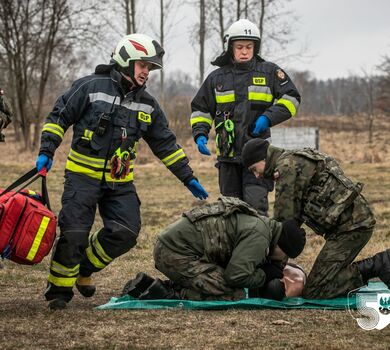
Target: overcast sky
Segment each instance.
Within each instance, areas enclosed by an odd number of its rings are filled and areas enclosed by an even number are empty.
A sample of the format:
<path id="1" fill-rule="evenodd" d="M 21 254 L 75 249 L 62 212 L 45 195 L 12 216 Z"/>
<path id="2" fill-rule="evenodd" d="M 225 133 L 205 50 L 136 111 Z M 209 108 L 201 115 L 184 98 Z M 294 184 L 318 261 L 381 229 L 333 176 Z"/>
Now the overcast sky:
<path id="1" fill-rule="evenodd" d="M 292 0 L 290 4 L 292 10 L 298 18 L 298 23 L 294 24 L 295 31 L 294 36 L 295 42 L 289 48 L 286 56 L 298 51 L 300 47 L 306 46 L 307 57 L 303 60 L 293 60 L 282 66 L 287 69 L 308 70 L 312 72 L 316 78 L 321 79 L 344 77 L 354 74 L 362 75 L 362 69 L 371 72 L 382 61 L 382 57 L 386 54 L 390 56 L 390 0 L 373 0 L 369 1 L 361 0 Z M 198 65 L 198 57 L 187 38 L 191 33 L 191 26 L 197 21 L 198 15 L 194 9 L 185 5 L 176 16 L 176 24 L 165 45 L 167 53 L 165 61 L 165 68 L 170 74 L 177 69 L 187 72 L 195 79 Z M 267 59 L 280 64 L 274 57 L 264 57 Z M 207 72 L 211 72 L 212 68 L 208 65 Z M 208 57 L 208 61 L 216 56 L 217 52 L 212 57 Z"/>

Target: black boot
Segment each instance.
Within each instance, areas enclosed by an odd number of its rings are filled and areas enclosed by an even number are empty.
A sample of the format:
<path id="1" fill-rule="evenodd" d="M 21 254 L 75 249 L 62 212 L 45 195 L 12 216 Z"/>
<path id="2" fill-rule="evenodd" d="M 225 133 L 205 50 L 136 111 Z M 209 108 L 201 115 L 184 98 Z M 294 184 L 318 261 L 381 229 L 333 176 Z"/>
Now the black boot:
<path id="1" fill-rule="evenodd" d="M 372 257 L 359 261 L 355 263 L 358 269 L 362 276 L 364 283 L 367 284 L 369 279 L 376 277 L 378 277 L 386 284 L 389 289 L 390 287 L 390 249 L 385 250 L 385 251 L 378 253 Z"/>
<path id="2" fill-rule="evenodd" d="M 67 306 L 67 302 L 65 300 L 58 298 L 60 299 L 55 299 L 51 301 L 50 301 L 48 306 L 50 310 L 62 310 L 66 308 Z"/>
<path id="3" fill-rule="evenodd" d="M 96 287 L 93 282 L 91 277 L 90 276 L 86 277 L 79 275 L 76 281 L 76 287 L 78 291 L 79 291 L 81 295 L 87 298 L 91 297 L 95 294 L 96 290 Z"/>
<path id="4" fill-rule="evenodd" d="M 169 281 L 163 281 L 158 278 L 156 278 L 146 291 L 139 296 L 139 300 L 144 300 L 167 299 L 180 299 L 180 293 L 174 289 L 173 282 Z"/>
<path id="5" fill-rule="evenodd" d="M 142 272 L 139 272 L 134 279 L 129 280 L 124 287 L 121 296 L 128 294 L 134 298 L 138 298 L 142 293 L 146 291 L 149 286 L 155 281 L 155 279 Z"/>

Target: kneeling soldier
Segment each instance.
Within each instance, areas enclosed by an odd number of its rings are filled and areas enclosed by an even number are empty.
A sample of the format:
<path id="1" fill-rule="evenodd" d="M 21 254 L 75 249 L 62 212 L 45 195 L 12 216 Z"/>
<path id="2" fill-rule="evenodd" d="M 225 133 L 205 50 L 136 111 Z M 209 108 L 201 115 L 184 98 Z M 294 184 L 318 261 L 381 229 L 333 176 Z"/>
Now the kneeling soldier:
<path id="1" fill-rule="evenodd" d="M 11 107 L 8 101 L 4 95 L 4 93 L 3 89 L 0 89 L 0 142 L 5 142 L 5 137 L 3 133 L 2 135 L 2 130 L 6 128 L 11 122 L 13 118 L 12 111 Z"/>
<path id="2" fill-rule="evenodd" d="M 221 197 L 217 202 L 194 208 L 184 213 L 182 217 L 164 230 L 158 237 L 154 250 L 155 267 L 167 277 L 170 281 L 162 281 L 158 279 L 153 279 L 144 274 L 138 274 L 136 279 L 129 282 L 124 292 L 143 299 L 158 299 L 167 298 L 197 300 L 237 300 L 245 297 L 244 288 L 260 288 L 264 286 L 271 280 L 283 278 L 283 264 L 274 264 L 267 260 L 270 251 L 278 247 L 290 258 L 294 258 L 302 252 L 305 242 L 305 231 L 299 227 L 293 219 L 281 223 L 258 214 L 256 210 L 237 198 L 229 197 Z"/>
<path id="3" fill-rule="evenodd" d="M 367 202 L 361 193 L 362 185 L 353 183 L 344 173 L 336 161 L 331 157 L 312 149 L 306 149 L 290 151 L 272 146 L 267 141 L 260 139 L 254 139 L 247 142 L 243 150 L 242 158 L 244 165 L 258 177 L 271 178 L 275 180 L 275 188 L 274 219 L 279 221 L 293 219 L 310 227 L 316 233 L 325 237 L 326 242 L 315 262 L 307 280 L 303 293 L 303 297 L 312 299 L 333 298 L 343 295 L 366 284 L 370 278 L 378 277 L 390 288 L 390 249 L 364 260 L 352 263 L 356 256 L 367 243 L 372 235 L 375 223 L 375 218 Z"/>

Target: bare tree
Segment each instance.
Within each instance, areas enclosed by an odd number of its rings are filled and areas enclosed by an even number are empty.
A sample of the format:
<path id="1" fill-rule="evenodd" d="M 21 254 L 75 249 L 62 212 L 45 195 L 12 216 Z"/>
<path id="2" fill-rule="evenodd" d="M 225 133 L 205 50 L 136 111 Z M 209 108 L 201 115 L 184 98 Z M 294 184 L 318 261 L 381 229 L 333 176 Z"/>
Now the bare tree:
<path id="1" fill-rule="evenodd" d="M 73 0 L 1 0 L 0 5 L 0 59 L 1 65 L 7 67 L 8 78 L 7 82 L 13 98 L 13 106 L 19 123 L 15 123 L 17 134 L 20 139 L 19 127 L 22 134 L 25 148 L 30 148 L 38 143 L 40 132 L 40 123 L 43 119 L 43 107 L 47 89 L 47 83 L 52 72 L 54 62 L 57 68 L 67 65 L 66 57 L 81 40 L 84 44 L 94 36 L 93 25 L 86 18 L 89 10 L 94 9 L 94 5 L 87 8 L 86 0 L 80 7 L 80 2 Z M 35 122 L 35 133 L 33 139 L 31 127 Z M 84 20 L 77 21 L 78 16 Z"/>
<path id="2" fill-rule="evenodd" d="M 159 39 L 160 43 L 163 48 L 166 46 L 166 39 L 170 29 L 173 27 L 173 21 L 174 17 L 172 14 L 173 10 L 178 11 L 178 6 L 174 7 L 174 3 L 173 0 L 160 0 L 160 18 Z M 160 71 L 160 98 L 163 105 L 165 104 L 165 96 L 164 89 L 165 81 L 164 83 L 165 74 L 163 68 Z"/>
<path id="3" fill-rule="evenodd" d="M 373 134 L 374 122 L 376 110 L 376 102 L 378 98 L 379 93 L 378 89 L 379 85 L 378 82 L 379 78 L 372 73 L 370 73 L 363 69 L 363 77 L 361 80 L 361 93 L 365 100 L 365 104 L 366 108 L 365 107 L 366 114 L 368 121 L 368 140 L 371 145 L 373 141 Z"/>
<path id="4" fill-rule="evenodd" d="M 249 12 L 249 19 L 258 24 L 262 40 L 261 42 L 260 55 L 263 55 L 268 52 L 275 51 L 284 52 L 287 46 L 287 44 L 293 40 L 292 35 L 293 30 L 292 29 L 296 19 L 291 10 L 285 8 L 285 5 L 292 0 L 252 0 L 249 7 L 254 10 Z"/>
<path id="5" fill-rule="evenodd" d="M 205 0 L 199 0 L 199 30 L 198 35 L 200 51 L 199 56 L 199 81 L 200 85 L 202 83 L 204 79 L 205 63 L 205 50 L 206 28 L 206 15 Z"/>
<path id="6" fill-rule="evenodd" d="M 126 21 L 126 32 L 127 34 L 131 34 L 136 32 L 136 4 L 136 0 L 119 0 L 123 3 L 121 4 L 125 11 L 124 10 Z"/>
<path id="7" fill-rule="evenodd" d="M 390 114 L 390 56 L 385 56 L 382 63 L 378 67 L 378 68 L 382 74 L 379 83 L 379 90 L 376 102 L 377 105 L 380 110 L 385 113 Z"/>
<path id="8" fill-rule="evenodd" d="M 265 8 L 265 1 L 267 0 L 260 0 L 260 7 L 259 24 L 260 38 L 264 39 L 263 38 L 264 29 L 264 25 L 265 13 L 266 13 Z M 260 55 L 262 51 L 263 41 L 265 40 L 261 40 L 260 43 L 259 53 Z"/>
<path id="9" fill-rule="evenodd" d="M 222 52 L 224 49 L 225 29 L 224 18 L 224 14 L 223 9 L 224 11 L 224 0 L 218 0 L 218 5 L 217 9 L 218 13 L 219 33 L 221 41 L 222 47 Z"/>
<path id="10" fill-rule="evenodd" d="M 292 39 L 292 27 L 295 19 L 291 11 L 284 9 L 283 5 L 292 0 L 213 0 L 211 8 L 214 9 L 208 15 L 208 23 L 211 23 L 210 28 L 218 33 L 222 48 L 226 29 L 229 26 L 235 21 L 241 18 L 247 18 L 258 25 L 261 39 L 259 51 L 261 56 L 265 51 L 270 52 L 284 52 L 287 45 Z M 235 7 L 235 13 L 232 11 L 227 11 L 224 9 L 231 9 Z M 217 22 L 218 25 L 212 24 Z M 217 16 L 217 20 L 213 19 Z M 298 55 L 302 55 L 301 51 Z"/>
<path id="11" fill-rule="evenodd" d="M 241 0 L 236 0 L 236 20 L 239 20 L 241 15 Z"/>

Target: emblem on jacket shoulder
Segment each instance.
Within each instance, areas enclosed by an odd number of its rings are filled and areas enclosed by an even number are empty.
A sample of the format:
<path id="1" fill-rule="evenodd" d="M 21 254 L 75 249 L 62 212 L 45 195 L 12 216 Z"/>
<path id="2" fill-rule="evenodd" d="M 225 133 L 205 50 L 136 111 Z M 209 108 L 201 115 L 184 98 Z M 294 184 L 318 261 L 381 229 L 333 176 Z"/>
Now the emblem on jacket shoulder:
<path id="1" fill-rule="evenodd" d="M 277 71 L 276 69 L 276 74 L 279 79 L 280 80 L 282 81 L 286 79 L 286 75 L 282 69 L 278 69 Z"/>

